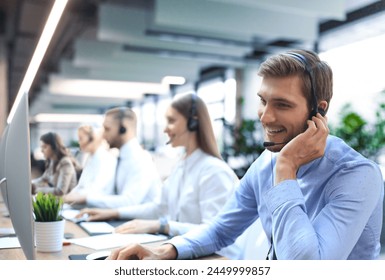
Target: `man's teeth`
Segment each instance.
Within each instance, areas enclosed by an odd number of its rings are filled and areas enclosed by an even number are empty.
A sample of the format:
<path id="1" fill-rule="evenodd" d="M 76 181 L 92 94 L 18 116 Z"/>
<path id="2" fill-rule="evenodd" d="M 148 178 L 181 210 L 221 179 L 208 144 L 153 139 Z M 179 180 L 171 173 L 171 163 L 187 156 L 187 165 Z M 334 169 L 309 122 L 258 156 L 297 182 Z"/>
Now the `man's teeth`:
<path id="1" fill-rule="evenodd" d="M 283 131 L 283 129 L 279 129 L 275 130 L 268 130 L 269 133 L 278 133 Z"/>

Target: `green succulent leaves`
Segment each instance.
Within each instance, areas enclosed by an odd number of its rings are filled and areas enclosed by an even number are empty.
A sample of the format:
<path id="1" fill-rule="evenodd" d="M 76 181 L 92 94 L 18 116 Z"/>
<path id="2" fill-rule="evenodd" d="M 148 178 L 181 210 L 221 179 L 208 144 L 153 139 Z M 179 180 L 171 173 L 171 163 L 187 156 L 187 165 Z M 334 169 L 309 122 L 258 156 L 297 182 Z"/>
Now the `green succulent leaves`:
<path id="1" fill-rule="evenodd" d="M 63 204 L 63 199 L 50 193 L 46 194 L 39 192 L 34 198 L 32 202 L 33 210 L 36 223 L 37 222 L 47 222 L 58 221 L 62 220 L 61 212 Z"/>

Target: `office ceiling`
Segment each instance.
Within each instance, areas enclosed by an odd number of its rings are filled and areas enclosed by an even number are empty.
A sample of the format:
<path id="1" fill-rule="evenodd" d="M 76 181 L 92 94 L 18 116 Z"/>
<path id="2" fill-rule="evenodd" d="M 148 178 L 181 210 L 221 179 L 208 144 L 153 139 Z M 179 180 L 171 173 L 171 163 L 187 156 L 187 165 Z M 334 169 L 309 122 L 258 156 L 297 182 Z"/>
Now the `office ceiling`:
<path id="1" fill-rule="evenodd" d="M 240 68 L 257 65 L 263 56 L 289 48 L 303 47 L 319 49 L 332 47 L 356 39 L 360 36 L 371 36 L 384 31 L 381 16 L 385 6 L 384 1 L 356 0 L 317 0 L 311 1 L 287 0 L 111 0 L 70 0 L 30 91 L 30 110 L 32 114 L 57 112 L 64 113 L 98 113 L 110 106 L 123 104 L 128 100 L 142 98 L 140 92 L 133 87 L 124 91 L 124 97 L 112 97 L 114 93 L 108 88 L 98 87 L 110 97 L 84 97 L 64 95 L 64 84 L 70 81 L 75 90 L 81 90 L 82 84 L 73 84 L 74 79 L 79 83 L 79 79 L 133 82 L 135 86 L 146 84 L 145 93 L 163 94 L 167 91 L 160 84 L 164 76 L 172 75 L 185 77 L 188 83 L 192 85 L 219 69 L 230 68 Z M 10 107 L 17 93 L 53 2 L 49 0 L 1 0 L 0 5 L 0 35 L 5 39 L 8 55 L 8 88 Z M 354 34 L 334 36 L 332 32 L 337 31 L 368 19 L 373 19 L 369 34 Z M 322 44 L 322 36 L 328 37 L 327 44 Z"/>

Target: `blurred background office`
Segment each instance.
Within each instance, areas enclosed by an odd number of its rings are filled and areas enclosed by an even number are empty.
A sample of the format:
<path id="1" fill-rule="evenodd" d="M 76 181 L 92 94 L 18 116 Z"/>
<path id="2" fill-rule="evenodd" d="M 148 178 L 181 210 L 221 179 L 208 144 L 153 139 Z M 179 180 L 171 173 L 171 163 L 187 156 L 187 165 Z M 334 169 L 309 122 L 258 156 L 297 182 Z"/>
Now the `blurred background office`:
<path id="1" fill-rule="evenodd" d="M 259 64 L 270 54 L 294 48 L 314 49 L 334 69 L 334 95 L 328 114 L 331 132 L 343 138 L 358 151 L 378 162 L 381 167 L 385 166 L 385 108 L 384 101 L 385 83 L 382 67 L 385 63 L 385 1 L 361 0 L 286 1 L 274 0 L 85 0 L 56 0 L 66 4 L 48 47 L 29 87 L 23 88 L 23 81 L 52 7 L 55 0 L 1 0 L 0 5 L 0 134 L 19 91 L 29 91 L 31 149 L 39 160 L 39 136 L 50 131 L 57 132 L 75 155 L 78 151 L 77 128 L 82 123 L 101 123 L 105 111 L 114 106 L 131 106 L 138 116 L 138 138 L 143 147 L 151 151 L 162 177 L 166 178 L 177 158 L 177 153 L 165 144 L 168 139 L 162 132 L 166 122 L 163 113 L 175 94 L 195 91 L 207 104 L 222 156 L 240 177 L 263 149 L 257 114 L 258 99 L 256 95 L 260 81 L 256 74 Z"/>

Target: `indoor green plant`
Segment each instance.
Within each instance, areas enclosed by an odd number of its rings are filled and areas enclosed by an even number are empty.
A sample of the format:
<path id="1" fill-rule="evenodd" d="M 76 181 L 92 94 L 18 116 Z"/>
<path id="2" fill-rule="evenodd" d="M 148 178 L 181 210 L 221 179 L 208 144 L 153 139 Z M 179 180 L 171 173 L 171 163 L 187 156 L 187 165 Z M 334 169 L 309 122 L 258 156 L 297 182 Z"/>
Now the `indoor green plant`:
<path id="1" fill-rule="evenodd" d="M 374 160 L 377 161 L 379 155 L 385 145 L 385 103 L 379 103 L 375 112 L 375 118 L 374 122 L 370 123 L 363 118 L 360 114 L 354 111 L 352 105 L 349 103 L 342 107 L 340 114 L 341 118 L 337 125 L 330 125 L 330 133 L 343 139 L 351 147 L 365 156 Z"/>
<path id="2" fill-rule="evenodd" d="M 33 199 L 32 205 L 35 222 L 35 234 L 36 250 L 43 252 L 51 252 L 60 251 L 62 248 L 62 243 L 63 239 L 64 231 L 65 220 L 61 217 L 61 212 L 63 204 L 63 199 L 50 193 L 46 194 L 39 192 Z"/>
<path id="3" fill-rule="evenodd" d="M 33 198 L 33 207 L 34 217 L 36 222 L 48 222 L 61 221 L 62 219 L 61 212 L 63 204 L 63 199 L 50 193 L 46 194 L 40 192 Z"/>
<path id="4" fill-rule="evenodd" d="M 240 159 L 241 165 L 236 166 L 231 166 L 232 168 L 239 178 L 242 178 L 248 169 L 251 165 L 259 156 L 265 149 L 262 144 L 262 140 L 258 138 L 260 138 L 260 129 L 261 125 L 259 119 L 242 119 L 238 125 L 225 124 L 225 127 L 230 133 L 232 137 L 230 143 L 225 143 L 222 155 L 227 162 L 230 157 Z"/>

